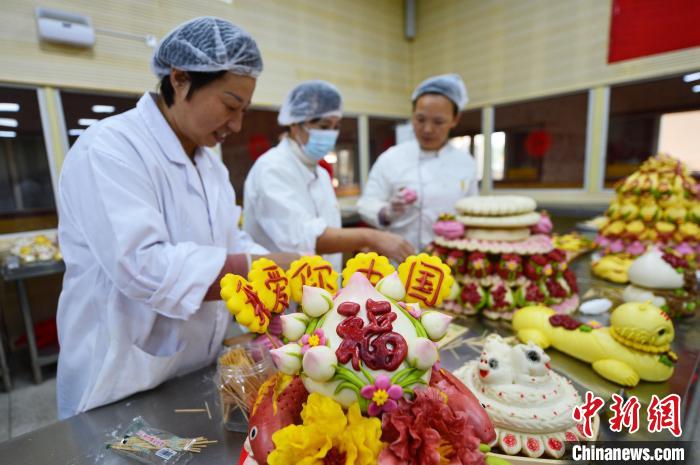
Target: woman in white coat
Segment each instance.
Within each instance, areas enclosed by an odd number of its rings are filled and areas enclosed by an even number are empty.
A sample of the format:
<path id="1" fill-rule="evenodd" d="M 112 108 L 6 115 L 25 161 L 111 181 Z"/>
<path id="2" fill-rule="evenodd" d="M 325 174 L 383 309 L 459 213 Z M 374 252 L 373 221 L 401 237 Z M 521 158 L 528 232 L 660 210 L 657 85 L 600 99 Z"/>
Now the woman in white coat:
<path id="1" fill-rule="evenodd" d="M 421 83 L 415 90 L 412 96 L 413 111 L 412 124 L 416 139 L 395 146 L 380 155 L 370 171 L 367 183 L 358 204 L 360 215 L 368 223 L 401 235 L 421 251 L 434 239 L 432 227 L 442 212 L 452 211 L 455 202 L 460 198 L 478 194 L 476 163 L 470 154 L 449 144 L 449 131 L 459 123 L 459 114 L 468 101 L 466 88 L 461 78 L 455 74 L 432 77 Z"/>
<path id="2" fill-rule="evenodd" d="M 236 226 L 240 214 L 225 165 L 207 148 L 216 145 L 241 128 L 243 114 L 251 99 L 263 59 L 252 37 L 227 21 L 214 18 L 199 18 L 181 25 L 164 38 L 155 52 L 152 65 L 161 82 L 159 94 L 144 93 L 135 109 L 93 124 L 67 153 L 59 184 L 59 239 L 66 266 L 57 319 L 61 349 L 58 363 L 57 394 L 60 419 L 121 399 L 213 362 L 232 319 L 218 296 L 218 281 L 225 272 L 246 273 L 252 254 L 268 253 Z M 276 256 L 282 263 L 294 257 Z"/>
<path id="3" fill-rule="evenodd" d="M 270 251 L 324 254 L 338 271 L 342 268 L 342 252 L 352 252 L 360 250 L 374 250 L 400 262 L 414 251 L 400 236 L 368 228 L 342 228 L 340 211 L 330 177 L 317 163 L 335 147 L 342 116 L 342 97 L 334 85 L 324 81 L 306 81 L 294 88 L 287 97 L 278 115 L 278 123 L 287 129 L 280 143 L 257 159 L 246 179 L 244 190 L 244 229 Z"/>

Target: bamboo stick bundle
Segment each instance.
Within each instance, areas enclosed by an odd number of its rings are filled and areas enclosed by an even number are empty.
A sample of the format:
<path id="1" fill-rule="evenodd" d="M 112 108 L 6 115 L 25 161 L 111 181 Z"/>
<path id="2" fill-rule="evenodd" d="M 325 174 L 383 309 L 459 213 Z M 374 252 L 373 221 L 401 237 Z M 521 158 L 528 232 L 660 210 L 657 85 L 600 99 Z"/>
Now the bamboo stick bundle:
<path id="1" fill-rule="evenodd" d="M 272 372 L 271 360 L 262 347 L 256 346 L 240 346 L 232 348 L 219 357 L 219 389 L 222 411 L 222 417 L 225 422 L 236 408 L 240 409 L 243 415 L 248 420 L 249 411 L 255 400 L 258 391 L 260 387 Z M 254 356 L 254 350 L 260 351 L 259 361 Z"/>

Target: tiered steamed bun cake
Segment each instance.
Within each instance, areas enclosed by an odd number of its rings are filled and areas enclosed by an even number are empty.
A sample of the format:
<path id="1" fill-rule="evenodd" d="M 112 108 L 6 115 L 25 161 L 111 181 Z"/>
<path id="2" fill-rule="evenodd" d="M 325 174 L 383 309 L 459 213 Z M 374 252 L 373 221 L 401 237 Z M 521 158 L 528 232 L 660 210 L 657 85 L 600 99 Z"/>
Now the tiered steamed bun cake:
<path id="1" fill-rule="evenodd" d="M 650 302 L 665 311 L 673 318 L 692 316 L 700 303 L 700 294 L 698 290 L 696 271 L 687 260 L 670 248 L 663 252 L 654 248 L 634 260 L 628 271 L 630 283 L 624 290 L 623 297 L 626 302 Z"/>
<path id="2" fill-rule="evenodd" d="M 511 346 L 498 335 L 490 335 L 486 339 L 480 358 L 469 362 L 454 373 L 477 397 L 486 410 L 495 427 L 497 435 L 492 446 L 508 455 L 523 455 L 535 458 L 545 455 L 557 459 L 565 455 L 565 442 L 576 442 L 596 439 L 599 428 L 599 418 L 595 415 L 589 437 L 583 426 L 572 419 L 574 408 L 583 402 L 571 381 L 551 370 L 548 355 L 539 347 L 533 343 Z"/>
<path id="3" fill-rule="evenodd" d="M 683 163 L 667 155 L 663 154 L 648 158 L 639 169 L 616 186 L 616 197 L 606 212 L 606 220 L 595 240 L 606 256 L 612 255 L 627 259 L 626 266 L 632 263 L 630 259 L 643 254 L 650 246 L 671 247 L 689 261 L 695 262 L 700 251 L 700 188 Z M 594 267 L 594 273 L 606 279 L 606 267 L 600 267 L 600 273 Z"/>
<path id="4" fill-rule="evenodd" d="M 245 444 L 246 464 L 333 463 L 376 464 L 412 464 L 443 463 L 466 464 L 500 463 L 485 459 L 484 453 L 495 437 L 493 426 L 476 398 L 459 380 L 436 364 L 439 358 L 436 344 L 446 333 L 451 317 L 436 311 L 422 309 L 438 306 L 451 289 L 453 282 L 450 269 L 437 258 L 424 254 L 410 257 L 395 270 L 386 257 L 361 253 L 348 262 L 342 274 L 343 286 L 339 291 L 330 274 L 330 265 L 319 257 L 305 257 L 293 263 L 285 275 L 292 298 L 300 302 L 301 312 L 282 315 L 282 334 L 287 344 L 270 351 L 279 372 L 263 385 L 251 412 L 248 437 Z M 234 280 L 222 284 L 222 295 L 232 296 Z"/>
<path id="5" fill-rule="evenodd" d="M 455 207 L 458 213 L 456 217 L 445 215 L 433 226 L 437 237 L 428 249 L 432 254 L 438 256 L 450 266 L 455 276 L 458 288 L 453 298 L 446 300 L 442 308 L 453 312 L 471 315 L 482 311 L 487 318 L 511 320 L 514 308 L 535 304 L 546 304 L 563 313 L 573 312 L 578 304 L 576 278 L 572 271 L 568 269 L 566 253 L 554 248 L 550 236 L 552 225 L 548 215 L 535 212 L 536 204 L 532 198 L 520 196 L 485 196 L 464 198 L 458 201 Z"/>

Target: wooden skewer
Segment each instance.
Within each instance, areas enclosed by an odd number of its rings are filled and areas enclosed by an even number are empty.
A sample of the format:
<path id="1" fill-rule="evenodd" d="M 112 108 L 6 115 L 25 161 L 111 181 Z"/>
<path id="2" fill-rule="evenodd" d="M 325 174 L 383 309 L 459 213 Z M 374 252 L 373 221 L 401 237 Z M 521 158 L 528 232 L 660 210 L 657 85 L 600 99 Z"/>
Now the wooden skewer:
<path id="1" fill-rule="evenodd" d="M 207 414 L 209 419 L 211 420 L 212 418 L 208 403 L 209 402 L 205 401 L 205 405 Z"/>
<path id="2" fill-rule="evenodd" d="M 177 413 L 200 413 L 207 412 L 207 410 L 205 409 L 198 409 L 192 408 L 194 409 L 175 409 L 174 412 Z"/>

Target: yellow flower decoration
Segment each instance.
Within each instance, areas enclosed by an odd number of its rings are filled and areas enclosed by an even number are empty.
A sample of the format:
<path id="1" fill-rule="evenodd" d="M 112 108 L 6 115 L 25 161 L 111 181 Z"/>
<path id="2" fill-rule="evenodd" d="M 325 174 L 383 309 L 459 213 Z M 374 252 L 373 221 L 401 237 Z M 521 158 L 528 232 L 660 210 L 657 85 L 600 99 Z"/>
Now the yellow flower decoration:
<path id="1" fill-rule="evenodd" d="M 345 455 L 345 463 L 361 465 L 373 465 L 377 463 L 378 456 L 385 445 L 381 440 L 381 423 L 379 419 L 362 417 L 358 403 L 351 405 L 346 416 L 339 403 L 330 398 L 317 393 L 311 393 L 301 413 L 303 425 L 290 425 L 275 432 L 272 437 L 275 447 L 268 457 L 268 465 L 298 464 L 305 465 L 322 465 L 325 457 L 334 448 L 336 454 Z"/>
<path id="2" fill-rule="evenodd" d="M 265 258 L 261 258 L 252 263 L 251 268 L 248 274 L 248 280 L 256 291 L 260 299 L 267 309 L 274 313 L 280 313 L 288 308 L 291 295 L 291 291 L 288 279 L 284 270 L 271 260 Z"/>
<path id="3" fill-rule="evenodd" d="M 398 273 L 401 281 L 406 289 L 406 296 L 404 300 L 409 303 L 420 303 L 426 307 L 434 307 L 441 304 L 442 300 L 448 297 L 454 280 L 449 267 L 441 261 L 439 257 L 422 253 L 416 256 L 408 257 L 398 268 Z"/>
<path id="4" fill-rule="evenodd" d="M 234 315 L 238 323 L 248 328 L 251 332 L 260 333 L 265 333 L 270 321 L 270 313 L 261 300 L 253 286 L 246 280 L 243 277 L 228 273 L 220 280 L 221 292 L 221 296 L 230 312 Z"/>
<path id="5" fill-rule="evenodd" d="M 305 285 L 322 288 L 333 294 L 338 290 L 338 273 L 332 268 L 331 264 L 318 255 L 303 257 L 293 262 L 286 274 L 290 283 L 291 293 L 293 300 L 299 303 L 301 302 L 303 285 Z"/>
<path id="6" fill-rule="evenodd" d="M 369 253 L 359 253 L 353 258 L 348 261 L 342 273 L 343 280 L 342 285 L 346 286 L 350 278 L 354 273 L 359 272 L 365 275 L 374 287 L 382 278 L 395 272 L 395 268 L 390 263 L 388 257 L 381 256 L 374 252 Z"/>

